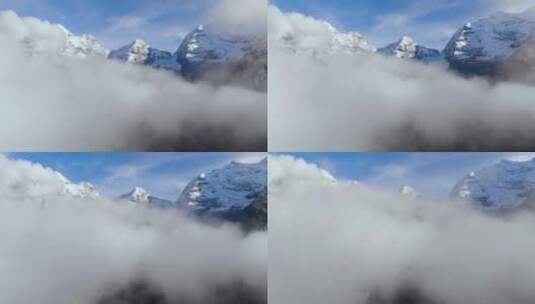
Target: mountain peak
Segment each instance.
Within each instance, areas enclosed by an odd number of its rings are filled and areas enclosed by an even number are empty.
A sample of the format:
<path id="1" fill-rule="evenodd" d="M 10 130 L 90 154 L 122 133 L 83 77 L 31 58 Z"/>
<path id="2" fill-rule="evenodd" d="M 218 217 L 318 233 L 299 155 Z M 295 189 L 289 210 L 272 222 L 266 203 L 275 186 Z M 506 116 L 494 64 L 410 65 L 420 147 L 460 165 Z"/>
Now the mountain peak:
<path id="1" fill-rule="evenodd" d="M 404 35 L 398 40 L 398 44 L 416 44 L 413 38 L 409 36 Z"/>
<path id="2" fill-rule="evenodd" d="M 145 41 L 139 38 L 137 38 L 132 42 L 132 46 L 143 46 L 148 45 Z"/>
<path id="3" fill-rule="evenodd" d="M 141 187 L 135 187 L 128 193 L 120 196 L 119 198 L 122 200 L 126 200 L 130 202 L 137 203 L 148 204 L 150 201 L 150 195 L 146 190 Z"/>
<path id="4" fill-rule="evenodd" d="M 234 210 L 242 210 L 247 207 L 254 201 L 265 194 L 267 190 L 267 164 L 261 161 L 257 163 L 247 164 L 232 162 L 222 168 L 213 170 L 207 173 L 201 174 L 187 185 L 177 202 L 178 206 L 184 207 L 198 213 L 209 212 L 226 212 Z"/>
<path id="5" fill-rule="evenodd" d="M 487 167 L 475 172 L 471 172 L 458 182 L 451 193 L 451 197 L 461 199 L 469 202 L 478 208 L 490 211 L 506 211 L 515 209 L 524 205 L 535 198 L 535 162 L 530 161 L 501 161 L 491 166 Z"/>
<path id="6" fill-rule="evenodd" d="M 421 194 L 417 192 L 414 188 L 404 185 L 399 191 L 400 194 L 404 196 L 415 198 L 417 198 L 421 197 Z"/>
<path id="7" fill-rule="evenodd" d="M 408 36 L 404 35 L 399 40 L 384 47 L 377 51 L 387 56 L 392 56 L 403 59 L 414 59 L 418 60 L 422 62 L 432 62 L 443 59 L 441 53 L 437 50 L 430 48 L 425 47 L 417 44 L 413 38 Z"/>
<path id="8" fill-rule="evenodd" d="M 100 197 L 100 195 L 96 190 L 95 186 L 88 182 L 82 182 L 78 184 L 74 184 L 66 180 L 63 192 L 74 197 L 81 198 L 96 198 Z"/>
<path id="9" fill-rule="evenodd" d="M 492 75 L 496 74 L 501 62 L 507 59 L 531 37 L 535 34 L 535 20 L 529 12 L 522 13 L 498 13 L 486 18 L 482 18 L 475 21 L 467 23 L 456 32 L 450 40 L 444 50 L 445 56 L 452 68 L 464 74 L 471 75 Z"/>

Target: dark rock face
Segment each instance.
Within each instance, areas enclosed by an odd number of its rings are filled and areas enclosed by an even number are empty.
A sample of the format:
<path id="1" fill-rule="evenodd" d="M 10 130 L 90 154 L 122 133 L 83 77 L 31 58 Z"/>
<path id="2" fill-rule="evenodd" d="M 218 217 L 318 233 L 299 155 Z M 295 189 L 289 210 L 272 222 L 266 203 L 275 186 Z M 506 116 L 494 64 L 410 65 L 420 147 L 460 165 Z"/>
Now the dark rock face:
<path id="1" fill-rule="evenodd" d="M 193 215 L 210 222 L 229 221 L 239 224 L 246 231 L 267 229 L 267 158 L 257 163 L 247 164 L 233 162 L 222 168 L 213 170 L 205 174 L 201 174 L 187 185 L 176 203 L 178 207 Z"/>
<path id="2" fill-rule="evenodd" d="M 258 37 L 252 37 L 219 33 L 213 28 L 200 26 L 189 34 L 184 40 L 175 55 L 182 68 L 182 76 L 191 81 L 206 81 L 216 85 L 240 85 L 260 91 L 267 91 L 267 41 Z"/>
<path id="3" fill-rule="evenodd" d="M 456 32 L 443 51 L 446 59 L 449 63 L 451 69 L 465 76 L 484 76 L 495 78 L 499 76 L 500 72 L 500 65 L 510 57 L 514 51 L 523 45 L 530 35 L 535 34 L 535 23 L 531 18 L 529 14 L 513 14 L 499 13 L 488 18 L 484 18 L 471 23 L 466 24 Z"/>
<path id="4" fill-rule="evenodd" d="M 390 295 L 386 295 L 376 292 L 371 294 L 366 303 L 367 304 L 439 304 L 439 302 L 433 300 L 422 292 L 422 291 L 416 288 L 408 286 L 404 286 L 397 289 L 394 293 Z"/>
<path id="5" fill-rule="evenodd" d="M 268 209 L 267 196 L 263 196 L 254 201 L 251 205 L 242 210 L 237 211 L 219 215 L 219 217 L 228 221 L 236 223 L 246 232 L 255 231 L 266 231 L 268 223 Z"/>
<path id="6" fill-rule="evenodd" d="M 513 55 L 501 64 L 498 69 L 498 76 L 503 80 L 517 82 L 534 86 L 535 84 L 535 37 L 532 37 L 513 53 Z"/>
<path id="7" fill-rule="evenodd" d="M 135 282 L 131 282 L 128 286 L 120 288 L 117 290 L 112 292 L 108 295 L 103 296 L 102 298 L 97 301 L 97 304 L 169 304 L 165 296 L 162 291 L 147 283 L 143 281 L 139 281 Z"/>
<path id="8" fill-rule="evenodd" d="M 179 294 L 167 295 L 160 289 L 144 280 L 139 280 L 122 287 L 116 289 L 98 299 L 96 304 L 267 304 L 267 285 L 265 290 L 257 290 L 241 282 L 234 282 L 224 285 L 214 286 L 206 288 L 206 294 L 198 295 L 189 295 Z"/>

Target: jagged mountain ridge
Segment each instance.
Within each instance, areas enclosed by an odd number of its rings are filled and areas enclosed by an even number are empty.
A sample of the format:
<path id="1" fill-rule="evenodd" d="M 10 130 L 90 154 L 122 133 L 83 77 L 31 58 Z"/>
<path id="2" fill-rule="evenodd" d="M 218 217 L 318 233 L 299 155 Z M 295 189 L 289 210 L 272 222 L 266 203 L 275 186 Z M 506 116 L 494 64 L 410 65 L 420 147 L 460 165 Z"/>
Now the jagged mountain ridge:
<path id="1" fill-rule="evenodd" d="M 398 41 L 388 45 L 385 47 L 378 49 L 378 52 L 384 55 L 396 57 L 402 59 L 411 59 L 418 60 L 424 62 L 431 62 L 441 60 L 443 59 L 442 53 L 438 50 L 419 45 L 410 37 L 406 36 L 402 36 Z"/>
<path id="2" fill-rule="evenodd" d="M 169 70 L 191 81 L 203 81 L 218 85 L 236 85 L 261 91 L 267 91 L 267 40 L 259 34 L 247 34 L 227 33 L 215 27 L 207 26 L 200 26 L 191 32 L 178 47 L 174 53 L 154 48 L 139 38 L 118 49 L 111 51 L 102 46 L 95 37 L 88 34 L 77 36 L 60 24 L 54 24 L 31 17 L 20 17 L 12 11 L 0 12 L 0 26 L 14 36 L 25 52 L 32 56 L 52 56 L 57 57 L 61 60 L 62 56 L 82 58 L 95 57 L 148 66 L 158 69 Z"/>
<path id="3" fill-rule="evenodd" d="M 251 164 L 245 164 L 236 162 L 232 162 L 225 167 L 201 174 L 187 185 L 177 201 L 177 205 L 199 214 L 206 213 L 230 212 L 247 208 L 254 201 L 267 195 L 267 158 L 260 162 Z"/>
<path id="4" fill-rule="evenodd" d="M 116 50 L 110 52 L 108 58 L 110 59 L 122 61 L 133 64 L 147 65 L 152 67 L 175 71 L 179 73 L 181 69 L 181 65 L 177 61 L 175 56 L 169 52 L 160 50 L 152 47 L 144 41 L 140 39 L 135 39 L 133 42 Z"/>
<path id="5" fill-rule="evenodd" d="M 252 35 L 231 34 L 219 31 L 211 26 L 200 26 L 187 35 L 174 55 L 176 59 L 182 66 L 181 74 L 189 80 L 206 80 L 218 84 L 244 84 L 248 87 L 263 91 L 267 90 L 267 42 L 265 38 Z"/>
<path id="6" fill-rule="evenodd" d="M 121 201 L 126 201 L 131 203 L 144 205 L 150 207 L 155 208 L 159 208 L 163 209 L 176 207 L 175 206 L 172 201 L 156 197 L 150 194 L 144 189 L 140 187 L 134 187 L 131 191 L 122 195 L 117 198 Z"/>
<path id="7" fill-rule="evenodd" d="M 488 17 L 464 24 L 451 38 L 442 51 L 416 44 L 412 38 L 405 36 L 397 41 L 379 49 L 374 48 L 360 33 L 350 32 L 344 33 L 339 31 L 328 22 L 294 13 L 284 13 L 273 7 L 270 13 L 274 18 L 278 18 L 280 23 L 284 25 L 273 34 L 270 32 L 274 42 L 274 46 L 292 53 L 306 53 L 314 56 L 329 55 L 341 53 L 353 55 L 372 54 L 381 54 L 406 59 L 413 59 L 421 62 L 445 65 L 452 70 L 468 76 L 476 75 L 487 76 L 494 78 L 501 76 L 501 67 L 526 41 L 535 41 L 535 7 L 522 13 L 498 13 Z M 336 37 L 351 35 L 359 38 L 351 42 L 343 44 L 336 43 Z M 315 27 L 313 31 L 301 28 L 298 21 Z"/>
<path id="8" fill-rule="evenodd" d="M 121 195 L 117 200 L 121 202 L 129 202 L 162 209 L 173 208 L 181 209 L 192 215 L 208 219 L 214 219 L 238 223 L 245 231 L 267 229 L 267 158 L 257 163 L 247 164 L 232 162 L 222 168 L 215 169 L 207 173 L 202 173 L 191 181 L 184 189 L 178 199 L 174 202 L 152 196 L 147 191 L 140 187 L 136 187 L 128 193 Z"/>
<path id="9" fill-rule="evenodd" d="M 341 32 L 328 22 L 322 20 L 318 20 L 295 13 L 285 13 L 273 6 L 269 10 L 270 18 L 277 21 L 270 24 L 275 25 L 281 24 L 283 26 L 275 26 L 269 29 L 270 48 L 273 46 L 294 54 L 306 54 L 319 57 L 335 54 L 359 55 L 366 54 L 370 54 L 376 52 L 376 48 L 369 43 L 360 33 L 354 32 Z M 313 24 L 314 30 L 312 31 L 307 27 Z"/>
<path id="10" fill-rule="evenodd" d="M 139 64 L 172 71 L 191 81 L 208 81 L 217 85 L 226 84 L 237 84 L 263 91 L 267 90 L 267 45 L 265 39 L 260 38 L 253 35 L 242 35 L 223 33 L 209 26 L 199 26 L 187 35 L 176 51 L 172 54 L 152 47 L 142 40 L 138 38 L 131 43 L 111 52 L 108 58 L 135 64 Z"/>
<path id="11" fill-rule="evenodd" d="M 472 172 L 458 182 L 452 191 L 450 196 L 455 199 L 460 199 L 466 201 L 480 209 L 488 211 L 509 211 L 524 207 L 528 207 L 535 198 L 535 159 L 529 161 L 519 162 L 505 160 L 498 163 L 475 172 Z"/>
<path id="12" fill-rule="evenodd" d="M 531 36 L 535 34 L 535 10 L 531 9 L 521 13 L 498 13 L 486 18 L 482 18 L 473 22 L 468 22 L 455 33 L 444 49 L 445 56 L 449 63 L 451 68 L 463 74 L 476 75 L 495 75 L 500 64 L 511 56 L 517 48 L 521 47 Z"/>
<path id="13" fill-rule="evenodd" d="M 96 38 L 88 34 L 76 35 L 60 24 L 54 24 L 31 17 L 19 17 L 14 11 L 0 11 L 0 26 L 3 32 L 9 33 L 9 36 L 21 45 L 24 51 L 31 56 L 66 56 L 80 58 L 95 57 L 106 58 L 110 51 L 99 43 Z"/>

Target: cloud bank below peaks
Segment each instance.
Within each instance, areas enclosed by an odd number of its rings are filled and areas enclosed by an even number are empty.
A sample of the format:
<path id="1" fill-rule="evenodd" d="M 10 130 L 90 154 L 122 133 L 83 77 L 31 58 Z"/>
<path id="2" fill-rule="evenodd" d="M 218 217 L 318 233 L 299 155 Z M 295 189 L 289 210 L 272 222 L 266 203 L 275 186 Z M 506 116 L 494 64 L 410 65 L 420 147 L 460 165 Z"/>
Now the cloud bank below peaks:
<path id="1" fill-rule="evenodd" d="M 271 156 L 269 163 L 270 176 L 269 181 L 270 256 L 269 301 L 282 304 L 299 303 L 373 304 L 386 303 L 440 303 L 451 304 L 472 303 L 476 304 L 529 303 L 535 300 L 535 294 L 529 284 L 535 277 L 535 264 L 532 259 L 535 249 L 529 242 L 535 221 L 533 213 L 518 212 L 505 216 L 490 216 L 448 201 L 439 202 L 375 190 L 359 184 L 339 181 L 332 183 L 326 172 L 301 160 L 286 156 Z"/>
<path id="2" fill-rule="evenodd" d="M 270 55 L 268 80 L 270 89 L 269 126 L 269 146 L 273 151 L 339 151 L 343 150 L 420 151 L 424 150 L 457 151 L 471 150 L 488 151 L 504 151 L 531 150 L 535 144 L 535 135 L 530 130 L 535 129 L 535 112 L 532 105 L 535 87 L 519 83 L 499 82 L 492 84 L 481 78 L 468 79 L 458 76 L 439 65 L 426 65 L 410 60 L 400 60 L 362 51 L 362 44 L 354 41 L 347 44 L 357 51 L 351 52 L 331 46 L 338 45 L 336 35 L 326 29 L 325 22 L 295 13 L 282 13 L 275 7 L 270 7 L 269 17 L 270 37 L 269 51 Z"/>
<path id="3" fill-rule="evenodd" d="M 0 145 L 1 150 L 51 151 L 88 150 L 217 150 L 256 151 L 266 147 L 267 111 L 267 94 L 230 86 L 213 86 L 206 84 L 192 84 L 168 73 L 147 68 L 107 61 L 98 56 L 89 56 L 83 61 L 60 54 L 65 42 L 65 35 L 55 26 L 34 18 L 21 18 L 11 12 L 2 12 L 0 16 L 0 42 L 3 46 L 3 55 L 0 59 L 0 97 L 1 101 L 0 110 L 3 126 L 0 135 L 3 139 Z M 30 49 L 33 56 L 28 55 Z"/>
<path id="4" fill-rule="evenodd" d="M 0 156 L 0 237 L 3 243 L 0 252 L 0 268 L 7 279 L 0 279 L 0 301 L 6 303 L 56 303 L 60 304 L 81 303 L 95 304 L 126 303 L 154 303 L 154 299 L 163 304 L 192 303 L 235 303 L 241 301 L 252 303 L 266 303 L 267 261 L 267 234 L 263 232 L 252 233 L 244 236 L 240 229 L 230 224 L 217 227 L 202 224 L 178 211 L 164 211 L 146 208 L 141 205 L 116 203 L 97 196 L 89 196 L 83 199 L 74 195 L 62 193 L 66 179 L 55 171 L 26 161 L 15 161 Z"/>

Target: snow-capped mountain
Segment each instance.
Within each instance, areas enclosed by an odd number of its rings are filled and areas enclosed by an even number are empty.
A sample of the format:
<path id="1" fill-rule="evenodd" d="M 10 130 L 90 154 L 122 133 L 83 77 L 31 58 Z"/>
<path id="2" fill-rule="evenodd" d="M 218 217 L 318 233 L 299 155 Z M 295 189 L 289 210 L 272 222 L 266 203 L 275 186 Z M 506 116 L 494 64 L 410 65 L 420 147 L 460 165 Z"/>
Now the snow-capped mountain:
<path id="1" fill-rule="evenodd" d="M 31 17 L 20 17 L 12 11 L 4 11 L 0 13 L 0 24 L 9 35 L 12 38 L 19 42 L 27 53 L 33 56 L 45 55 L 48 56 L 67 56 L 80 58 L 95 57 L 106 58 L 110 51 L 99 43 L 96 38 L 89 34 L 84 34 L 77 36 L 60 24 L 54 24 Z"/>
<path id="2" fill-rule="evenodd" d="M 139 204 L 144 205 L 151 207 L 158 208 L 170 208 L 175 207 L 171 201 L 159 198 L 151 195 L 144 189 L 140 187 L 134 187 L 131 191 L 122 195 L 117 198 L 121 201 L 127 201 L 131 203 Z"/>
<path id="3" fill-rule="evenodd" d="M 535 85 L 535 36 L 525 41 L 522 46 L 515 50 L 513 54 L 509 58 L 503 62 L 498 71 L 499 77 L 509 81 L 524 83 L 530 85 Z"/>
<path id="4" fill-rule="evenodd" d="M 359 32 L 342 32 L 336 29 L 333 25 L 326 21 L 320 20 L 294 13 L 284 13 L 273 6 L 270 10 L 270 20 L 274 20 L 271 24 L 270 33 L 270 45 L 283 49 L 291 53 L 301 54 L 302 53 L 320 57 L 326 55 L 339 54 L 339 53 L 352 55 L 357 54 L 368 54 L 376 52 L 376 48 L 369 43 Z"/>
<path id="5" fill-rule="evenodd" d="M 415 59 L 424 62 L 431 62 L 443 59 L 441 52 L 435 49 L 429 48 L 422 46 L 418 45 L 412 38 L 407 36 L 403 36 L 397 41 L 385 47 L 378 49 L 379 53 L 389 56 L 394 56 L 401 59 Z"/>
<path id="6" fill-rule="evenodd" d="M 235 35 L 235 36 L 218 33 L 214 30 L 205 26 L 201 25 L 186 36 L 186 37 L 177 51 L 180 61 L 186 64 L 203 63 L 221 63 L 227 61 L 236 61 L 242 58 L 253 42 L 251 37 Z"/>
<path id="7" fill-rule="evenodd" d="M 134 64 L 144 65 L 159 69 L 169 70 L 191 81 L 205 81 L 217 85 L 237 85 L 262 91 L 267 91 L 267 40 L 265 36 L 253 34 L 227 33 L 213 26 L 200 26 L 187 35 L 174 53 L 157 49 L 140 39 L 136 39 L 132 42 L 118 49 L 111 52 L 100 44 L 93 36 L 86 34 L 79 36 L 75 35 L 63 26 L 58 24 L 54 24 L 31 17 L 21 18 L 11 11 L 0 12 L 0 28 L 21 45 L 24 51 L 32 56 L 52 56 L 61 58 L 67 56 L 80 58 L 95 57 L 108 58 Z"/>
<path id="8" fill-rule="evenodd" d="M 421 197 L 421 194 L 417 192 L 414 188 L 407 186 L 403 186 L 399 191 L 400 194 L 404 196 L 416 198 Z"/>
<path id="9" fill-rule="evenodd" d="M 469 174 L 456 184 L 451 194 L 452 198 L 465 200 L 471 203 L 477 207 L 489 211 L 507 211 L 526 206 L 535 198 L 535 158 L 534 160 L 523 162 L 517 162 L 505 160 L 491 166 Z"/>
<path id="10" fill-rule="evenodd" d="M 209 172 L 201 174 L 187 185 L 177 202 L 178 205 L 191 211 L 198 214 L 209 213 L 231 212 L 245 209 L 258 199 L 266 196 L 267 190 L 267 158 L 260 162 L 252 164 L 245 164 L 234 162 L 220 169 L 216 169 Z"/>
<path id="11" fill-rule="evenodd" d="M 267 88 L 267 43 L 265 38 L 251 35 L 230 34 L 221 32 L 210 26 L 201 25 L 187 35 L 175 53 L 176 59 L 182 66 L 182 75 L 191 80 L 206 80 L 218 84 L 232 83 L 245 84 L 250 87 L 263 90 Z"/>
<path id="12" fill-rule="evenodd" d="M 60 173 L 54 170 L 54 174 L 62 185 L 59 195 L 64 196 L 71 196 L 77 198 L 100 198 L 101 196 L 100 194 L 92 184 L 88 182 L 82 182 L 77 184 L 73 183 Z"/>
<path id="13" fill-rule="evenodd" d="M 98 198 L 101 196 L 100 195 L 94 186 L 90 183 L 86 182 L 83 182 L 79 184 L 66 183 L 65 186 L 64 190 L 64 194 L 70 195 L 74 197 L 81 198 Z"/>
<path id="14" fill-rule="evenodd" d="M 169 52 L 153 48 L 147 43 L 140 39 L 135 39 L 133 42 L 118 49 L 110 52 L 108 58 L 134 64 L 140 64 L 174 71 L 180 74 L 181 66 L 178 62 L 176 56 L 175 56 Z"/>
<path id="15" fill-rule="evenodd" d="M 444 53 L 452 68 L 464 74 L 489 75 L 495 74 L 497 66 L 512 55 L 515 49 L 519 48 L 530 36 L 535 34 L 535 15 L 532 10 L 517 14 L 507 13 L 498 13 L 490 17 L 467 23 L 455 33 L 445 48 Z"/>
<path id="16" fill-rule="evenodd" d="M 63 26 L 59 24 L 55 26 L 57 26 L 65 35 L 66 43 L 61 53 L 70 56 L 79 57 L 84 58 L 93 56 L 106 58 L 108 56 L 109 50 L 104 47 L 98 42 L 96 38 L 89 34 L 84 34 L 80 36 L 77 36 L 72 33 Z"/>

